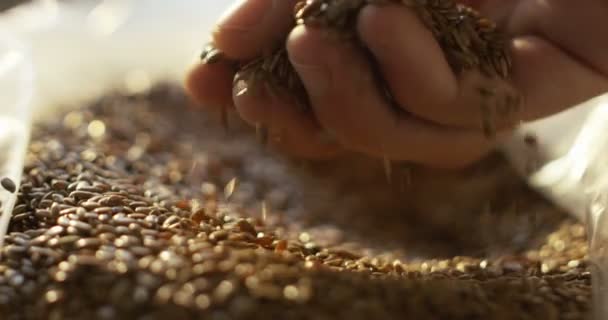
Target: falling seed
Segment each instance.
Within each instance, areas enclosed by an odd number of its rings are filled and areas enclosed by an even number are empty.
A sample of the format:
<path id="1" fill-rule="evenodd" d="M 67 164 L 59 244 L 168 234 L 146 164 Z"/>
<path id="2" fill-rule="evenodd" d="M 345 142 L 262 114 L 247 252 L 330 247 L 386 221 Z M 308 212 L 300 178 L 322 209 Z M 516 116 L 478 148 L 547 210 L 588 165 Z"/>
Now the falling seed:
<path id="1" fill-rule="evenodd" d="M 236 178 L 232 178 L 226 185 L 224 189 L 224 195 L 225 199 L 229 199 L 233 194 L 236 189 L 238 181 L 238 179 Z"/>
<path id="2" fill-rule="evenodd" d="M 227 131 L 229 130 L 228 115 L 228 107 L 226 106 L 222 106 L 220 109 L 220 121 L 223 128 Z"/>
<path id="3" fill-rule="evenodd" d="M 242 79 L 238 78 L 240 77 L 238 76 L 235 78 L 238 79 L 235 83 L 236 98 L 244 95 L 248 93 L 249 91 L 249 86 L 248 86 L 246 81 Z"/>
<path id="4" fill-rule="evenodd" d="M 392 164 L 390 159 L 385 155 L 384 157 L 383 155 L 383 166 L 386 180 L 390 185 L 392 182 Z"/>
<path id="5" fill-rule="evenodd" d="M 16 186 L 14 182 L 10 178 L 6 177 L 5 176 L 0 182 L 3 188 L 11 193 L 14 193 L 16 190 Z"/>
<path id="6" fill-rule="evenodd" d="M 411 187 L 412 181 L 412 170 L 410 166 L 404 165 L 401 169 L 400 175 L 401 179 L 400 178 L 401 184 L 401 192 L 405 192 Z"/>
<path id="7" fill-rule="evenodd" d="M 262 222 L 266 222 L 267 221 L 268 213 L 267 204 L 265 200 L 264 199 L 261 203 L 261 214 Z"/>
<path id="8" fill-rule="evenodd" d="M 265 126 L 259 123 L 257 123 L 255 129 L 256 127 L 256 135 L 257 139 L 261 145 L 265 146 L 268 142 L 268 128 Z"/>

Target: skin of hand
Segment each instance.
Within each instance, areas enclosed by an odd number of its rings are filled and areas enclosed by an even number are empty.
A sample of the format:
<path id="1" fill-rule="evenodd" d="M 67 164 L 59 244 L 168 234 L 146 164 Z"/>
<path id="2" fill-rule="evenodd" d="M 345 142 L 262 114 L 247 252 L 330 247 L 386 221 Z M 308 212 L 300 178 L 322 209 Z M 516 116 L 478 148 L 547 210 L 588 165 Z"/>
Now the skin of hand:
<path id="1" fill-rule="evenodd" d="M 357 24 L 359 36 L 372 53 L 399 107 L 408 112 L 396 112 L 381 93 L 372 75 L 372 67 L 361 49 L 328 36 L 321 30 L 300 26 L 292 30 L 289 19 L 296 0 L 240 0 L 220 20 L 211 37 L 215 45 L 232 59 L 245 60 L 258 56 L 282 41 L 288 33 L 287 45 L 290 60 L 304 83 L 314 112 L 306 114 L 299 111 L 289 97 L 266 92 L 259 94 L 243 94 L 242 88 L 232 83 L 236 71 L 226 64 L 198 65 L 187 76 L 186 85 L 193 98 L 205 107 L 234 109 L 241 118 L 252 125 L 262 123 L 282 138 L 272 142 L 276 148 L 296 156 L 311 158 L 325 158 L 335 156 L 345 151 L 354 151 L 398 161 L 408 161 L 433 167 L 452 168 L 467 166 L 487 154 L 503 137 L 508 136 L 512 127 L 502 128 L 495 140 L 486 138 L 479 129 L 478 104 L 471 103 L 471 95 L 479 79 L 467 76 L 457 77 L 451 70 L 435 40 L 411 10 L 399 5 L 367 6 L 361 10 Z M 479 8 L 483 14 L 497 22 L 509 37 L 508 48 L 513 59 L 512 86 L 522 93 L 524 104 L 517 120 L 530 121 L 554 114 L 608 91 L 608 0 L 583 0 L 576 2 L 565 0 L 470 0 L 464 1 Z M 328 134 L 336 142 L 328 142 Z"/>

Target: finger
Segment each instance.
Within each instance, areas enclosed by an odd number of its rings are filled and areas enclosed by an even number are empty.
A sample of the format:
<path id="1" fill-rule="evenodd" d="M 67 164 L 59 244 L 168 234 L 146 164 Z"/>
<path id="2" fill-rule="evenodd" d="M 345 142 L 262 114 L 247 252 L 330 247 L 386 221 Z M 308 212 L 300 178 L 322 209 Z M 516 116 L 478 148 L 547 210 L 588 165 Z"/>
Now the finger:
<path id="1" fill-rule="evenodd" d="M 501 79 L 490 79 L 475 71 L 465 71 L 456 78 L 442 50 L 432 34 L 422 23 L 411 9 L 396 5 L 394 6 L 366 6 L 359 17 L 359 31 L 362 38 L 376 59 L 391 92 L 398 105 L 421 118 L 440 124 L 478 129 L 490 121 L 498 128 L 502 128 L 513 125 L 520 119 L 514 114 L 507 114 L 517 109 L 511 110 L 510 103 L 517 95 L 514 89 Z M 394 32 L 386 32 L 382 30 L 394 30 Z M 498 117 L 493 114 L 501 112 Z"/>
<path id="2" fill-rule="evenodd" d="M 399 5 L 373 6 L 364 7 L 359 17 L 358 27 L 361 38 L 371 51 L 379 64 L 384 78 L 388 82 L 389 88 L 398 105 L 417 115 L 431 120 L 444 122 L 445 106 L 456 99 L 459 88 L 455 77 L 432 33 L 422 24 L 412 9 Z M 394 32 L 385 32 L 390 29 Z"/>
<path id="3" fill-rule="evenodd" d="M 516 85 L 522 92 L 527 105 L 523 111 L 523 117 L 529 121 L 538 119 L 561 111 L 585 101 L 593 97 L 608 91 L 608 79 L 593 69 L 569 56 L 553 44 L 544 39 L 533 36 L 515 38 L 512 43 L 513 61 L 513 78 Z"/>
<path id="4" fill-rule="evenodd" d="M 289 98 L 281 96 L 277 93 L 273 94 L 266 90 L 258 90 L 251 92 L 245 89 L 243 82 L 237 82 L 234 91 L 234 99 L 238 113 L 244 120 L 253 126 L 264 126 L 270 131 L 269 141 L 277 148 L 294 156 L 309 158 L 329 158 L 339 153 L 341 149 L 339 145 L 328 140 L 310 114 L 307 114 L 289 102 Z"/>
<path id="5" fill-rule="evenodd" d="M 213 41 L 216 47 L 224 52 L 228 57 L 239 60 L 254 58 L 283 41 L 293 23 L 292 19 L 294 6 L 297 0 L 238 0 L 224 15 L 220 20 L 213 34 Z"/>
<path id="6" fill-rule="evenodd" d="M 371 74 L 371 67 L 362 52 L 342 42 L 330 40 L 317 30 L 297 27 L 289 37 L 288 46 L 291 60 L 303 81 L 309 94 L 314 111 L 321 125 L 347 148 L 375 156 L 386 156 L 394 160 L 403 160 L 444 167 L 462 166 L 474 161 L 493 147 L 496 142 L 486 139 L 480 131 L 444 127 L 397 112 L 388 105 Z"/>
<path id="7" fill-rule="evenodd" d="M 379 97 L 370 66 L 360 51 L 349 43 L 331 39 L 321 30 L 299 26 L 293 30 L 288 39 L 287 46 L 290 59 L 303 82 L 309 96 L 312 108 L 321 125 L 340 141 L 346 147 L 360 151 L 368 151 L 367 147 L 378 141 L 379 137 L 369 130 L 369 123 L 386 123 L 392 119 L 392 115 L 386 103 Z"/>
<path id="8" fill-rule="evenodd" d="M 608 7 L 605 1 L 586 1 L 584 7 L 568 1 L 519 1 L 486 0 L 481 10 L 502 25 L 506 32 L 514 37 L 510 44 L 510 49 L 513 59 L 513 78 L 515 85 L 523 94 L 526 104 L 521 118 L 528 121 L 535 120 L 555 113 L 585 101 L 608 90 L 608 62 L 605 58 L 608 53 L 608 44 L 604 17 L 608 11 Z"/>
<path id="9" fill-rule="evenodd" d="M 513 10 L 523 1 L 519 0 L 483 0 L 478 2 L 478 10 L 486 17 L 497 23 L 498 27 L 499 25 L 503 31 L 507 31 L 507 24 L 509 19 L 513 14 Z"/>
<path id="10" fill-rule="evenodd" d="M 608 14 L 608 3 L 604 0 L 586 0 L 583 5 L 577 2 L 557 0 L 549 1 L 524 1 L 520 0 L 513 10 L 511 17 L 506 26 L 507 30 L 515 36 L 532 35 L 541 36 L 555 44 L 574 59 L 578 60 L 590 68 L 595 69 L 606 75 L 608 71 L 608 25 L 605 18 Z"/>
<path id="11" fill-rule="evenodd" d="M 232 81 L 234 73 L 231 67 L 226 64 L 220 63 L 215 64 L 200 64 L 194 67 L 187 75 L 185 83 L 187 91 L 197 104 L 202 107 L 214 111 L 220 111 L 225 108 L 228 109 L 233 109 L 232 96 Z"/>

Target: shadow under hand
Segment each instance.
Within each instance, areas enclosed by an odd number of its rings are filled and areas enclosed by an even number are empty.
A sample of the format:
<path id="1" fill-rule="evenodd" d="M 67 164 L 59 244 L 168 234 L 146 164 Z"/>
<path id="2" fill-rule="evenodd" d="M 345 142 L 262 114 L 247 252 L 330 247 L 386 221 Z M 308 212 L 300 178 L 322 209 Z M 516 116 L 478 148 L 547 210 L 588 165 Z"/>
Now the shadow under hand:
<path id="1" fill-rule="evenodd" d="M 295 220 L 305 221 L 308 228 L 330 225 L 338 229 L 344 240 L 352 241 L 383 251 L 398 252 L 406 257 L 435 258 L 458 255 L 477 256 L 491 256 L 517 253 L 530 248 L 542 241 L 548 232 L 554 231 L 568 216 L 556 208 L 527 186 L 501 155 L 494 154 L 470 168 L 458 171 L 448 171 L 409 166 L 402 170 L 396 164 L 394 170 L 396 178 L 389 184 L 384 174 L 382 163 L 359 157 L 350 157 L 329 163 L 310 164 L 304 169 L 298 171 L 299 178 L 305 181 L 301 203 L 308 207 Z"/>

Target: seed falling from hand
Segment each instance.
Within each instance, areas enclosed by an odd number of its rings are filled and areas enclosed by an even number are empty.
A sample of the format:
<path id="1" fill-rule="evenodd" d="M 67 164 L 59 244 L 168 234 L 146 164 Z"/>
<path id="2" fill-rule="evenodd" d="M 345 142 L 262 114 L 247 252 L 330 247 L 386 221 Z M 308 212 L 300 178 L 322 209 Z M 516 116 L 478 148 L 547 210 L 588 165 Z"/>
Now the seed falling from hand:
<path id="1" fill-rule="evenodd" d="M 261 204 L 261 217 L 263 222 L 266 222 L 268 214 L 267 204 L 266 201 L 262 201 Z"/>
<path id="2" fill-rule="evenodd" d="M 0 182 L 3 188 L 11 193 L 14 193 L 16 190 L 16 186 L 14 182 L 10 178 L 6 177 L 5 176 Z"/>
<path id="3" fill-rule="evenodd" d="M 267 145 L 268 141 L 268 128 L 265 126 L 259 123 L 257 123 L 256 126 L 256 136 L 258 140 L 263 146 Z"/>
<path id="4" fill-rule="evenodd" d="M 222 106 L 220 112 L 220 118 L 221 124 L 225 131 L 228 131 L 229 129 L 228 116 L 228 107 L 226 106 Z"/>
<path id="5" fill-rule="evenodd" d="M 386 178 L 388 183 L 391 184 L 392 182 L 392 164 L 390 159 L 389 159 L 387 155 L 383 156 L 383 165 L 384 169 L 385 177 Z"/>
<path id="6" fill-rule="evenodd" d="M 229 199 L 232 195 L 236 189 L 238 183 L 238 179 L 236 178 L 232 178 L 225 187 L 224 190 L 224 195 L 226 199 Z"/>
<path id="7" fill-rule="evenodd" d="M 401 168 L 400 172 L 401 182 L 401 191 L 404 192 L 411 186 L 412 180 L 411 174 L 412 176 L 412 168 L 406 165 Z"/>

